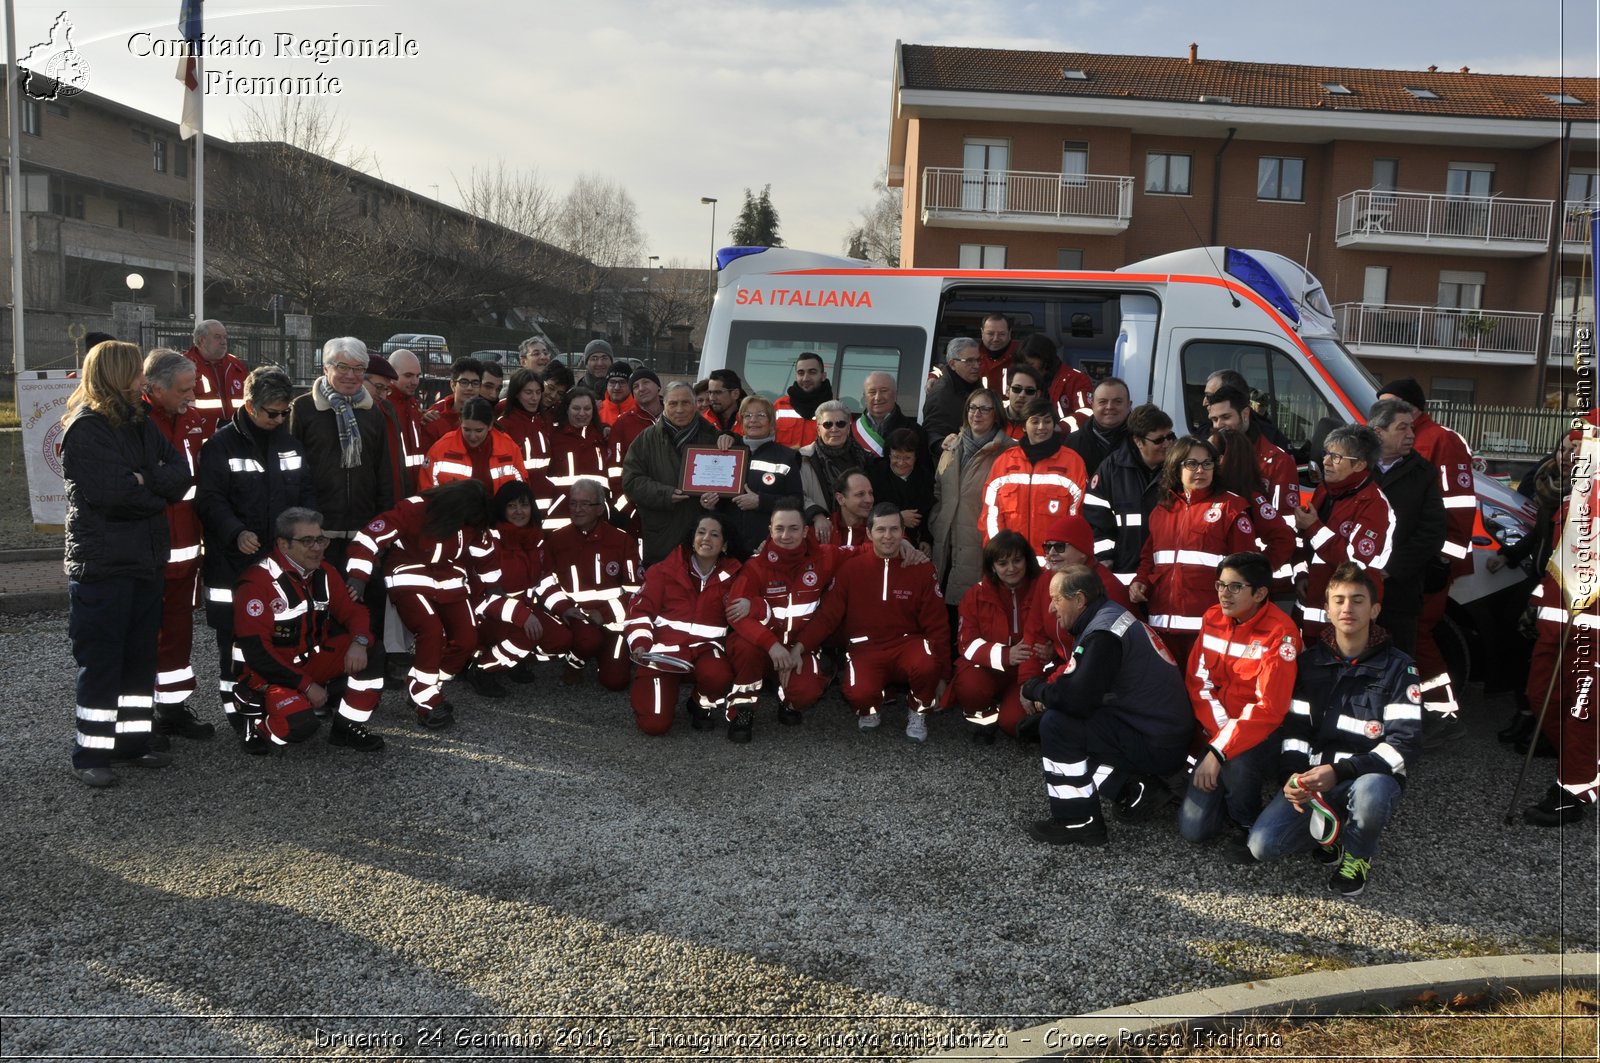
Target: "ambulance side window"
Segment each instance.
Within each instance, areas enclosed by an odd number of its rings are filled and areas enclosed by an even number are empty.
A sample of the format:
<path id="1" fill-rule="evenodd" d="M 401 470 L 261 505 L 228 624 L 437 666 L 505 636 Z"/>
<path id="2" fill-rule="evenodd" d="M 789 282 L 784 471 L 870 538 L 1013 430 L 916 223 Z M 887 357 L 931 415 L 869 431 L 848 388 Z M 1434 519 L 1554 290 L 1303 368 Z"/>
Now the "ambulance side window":
<path id="1" fill-rule="evenodd" d="M 794 381 L 794 364 L 801 354 L 811 352 L 820 355 L 826 368 L 833 365 L 837 342 L 817 337 L 810 340 L 788 340 L 752 339 L 746 346 L 743 366 L 739 370 L 748 394 L 760 394 L 772 400 L 783 394 Z"/>
<path id="2" fill-rule="evenodd" d="M 1209 422 L 1203 402 L 1204 383 L 1211 374 L 1222 369 L 1232 369 L 1241 373 L 1250 385 L 1253 403 L 1272 420 L 1297 449 L 1311 440 L 1320 421 L 1330 418 L 1342 423 L 1344 419 L 1336 416 L 1334 409 L 1298 363 L 1282 352 L 1263 345 L 1220 341 L 1199 341 L 1187 344 L 1182 353 L 1185 413 L 1191 429 L 1202 436 L 1209 435 Z"/>
<path id="3" fill-rule="evenodd" d="M 799 355 L 809 351 L 820 355 L 835 396 L 844 401 L 850 410 L 860 412 L 864 377 L 875 371 L 888 372 L 898 380 L 899 404 L 906 413 L 916 415 L 922 395 L 922 382 L 926 374 L 927 331 L 911 326 L 875 325 L 806 324 L 785 322 L 735 321 L 729 331 L 726 366 L 742 375 L 748 392 L 776 400 L 794 381 L 794 364 Z"/>
<path id="4" fill-rule="evenodd" d="M 914 415 L 918 398 L 917 389 L 912 389 L 908 395 L 899 375 L 901 352 L 895 348 L 856 346 L 848 345 L 843 348 L 838 377 L 834 383 L 835 395 L 843 401 L 852 413 L 859 414 L 863 406 L 864 379 L 873 372 L 886 372 L 897 379 L 898 403 L 903 411 Z"/>

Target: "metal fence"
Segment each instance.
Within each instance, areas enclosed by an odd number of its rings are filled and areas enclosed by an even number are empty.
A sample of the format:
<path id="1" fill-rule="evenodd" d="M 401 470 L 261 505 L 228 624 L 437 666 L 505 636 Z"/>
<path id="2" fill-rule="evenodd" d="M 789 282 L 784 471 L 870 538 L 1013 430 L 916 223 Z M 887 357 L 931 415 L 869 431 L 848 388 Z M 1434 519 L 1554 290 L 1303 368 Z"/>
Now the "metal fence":
<path id="1" fill-rule="evenodd" d="M 1021 214 L 1056 217 L 1072 217 L 1127 221 L 1131 216 L 1133 181 L 1132 176 L 1099 175 L 928 167 L 923 170 L 923 209 L 930 212 L 947 211 L 994 214 Z"/>
<path id="2" fill-rule="evenodd" d="M 1474 453 L 1507 458 L 1538 458 L 1552 451 L 1579 415 L 1569 411 L 1520 407 L 1474 405 L 1429 401 L 1427 412 L 1432 419 L 1462 435 Z"/>
<path id="3" fill-rule="evenodd" d="M 229 351 L 252 369 L 265 365 L 282 367 L 296 384 L 306 385 L 320 373 L 320 345 L 308 339 L 275 331 L 271 326 L 251 326 L 225 322 L 228 329 Z M 183 351 L 192 346 L 194 326 L 188 321 L 159 321 L 143 324 L 140 344 L 147 351 L 155 347 L 168 347 Z"/>
<path id="4" fill-rule="evenodd" d="M 1412 236 L 1425 240 L 1440 238 L 1479 240 L 1485 243 L 1547 241 L 1555 205 L 1549 200 L 1462 196 L 1377 190 L 1359 190 L 1342 195 L 1337 202 L 1336 237 L 1390 235 Z"/>

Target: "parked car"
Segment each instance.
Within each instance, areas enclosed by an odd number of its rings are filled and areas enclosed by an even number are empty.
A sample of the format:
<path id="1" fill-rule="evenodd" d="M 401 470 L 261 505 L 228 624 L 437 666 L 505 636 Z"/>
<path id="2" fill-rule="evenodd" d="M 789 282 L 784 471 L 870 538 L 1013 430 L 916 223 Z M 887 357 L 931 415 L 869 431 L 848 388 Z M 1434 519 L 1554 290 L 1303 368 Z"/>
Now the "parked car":
<path id="1" fill-rule="evenodd" d="M 447 372 L 452 360 L 447 341 L 443 336 L 431 334 L 400 333 L 392 336 L 382 344 L 381 353 L 387 355 L 402 349 L 409 350 L 422 360 L 424 374 Z"/>

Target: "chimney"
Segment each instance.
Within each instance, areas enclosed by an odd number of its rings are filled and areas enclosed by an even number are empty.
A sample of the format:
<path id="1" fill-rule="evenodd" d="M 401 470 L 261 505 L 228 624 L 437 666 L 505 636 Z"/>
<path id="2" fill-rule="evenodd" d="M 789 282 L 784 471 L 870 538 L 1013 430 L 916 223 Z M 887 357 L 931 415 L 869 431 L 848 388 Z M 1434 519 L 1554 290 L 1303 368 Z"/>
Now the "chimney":
<path id="1" fill-rule="evenodd" d="M 1438 71 L 1438 68 L 1436 64 L 1430 64 L 1428 67 L 1428 72 L 1433 73 Z"/>
<path id="2" fill-rule="evenodd" d="M 1461 67 L 1459 73 L 1466 74 L 1470 72 L 1470 68 L 1465 65 Z"/>
<path id="3" fill-rule="evenodd" d="M 1191 42 L 1189 46 L 1189 56 L 1188 61 L 1190 65 L 1196 65 L 1198 61 L 1198 46 L 1196 42 Z"/>

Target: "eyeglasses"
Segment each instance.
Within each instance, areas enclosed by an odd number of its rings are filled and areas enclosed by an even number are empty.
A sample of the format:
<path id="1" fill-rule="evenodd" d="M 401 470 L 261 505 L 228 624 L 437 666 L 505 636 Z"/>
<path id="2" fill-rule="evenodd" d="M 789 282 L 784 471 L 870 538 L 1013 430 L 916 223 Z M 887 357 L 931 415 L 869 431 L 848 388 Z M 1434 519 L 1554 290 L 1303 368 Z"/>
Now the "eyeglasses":
<path id="1" fill-rule="evenodd" d="M 996 408 L 992 405 L 972 405 L 967 407 L 968 413 L 976 413 L 993 414 Z"/>
<path id="2" fill-rule="evenodd" d="M 1325 452 L 1322 456 L 1323 463 L 1332 465 L 1359 460 L 1353 457 L 1335 452 Z"/>
<path id="3" fill-rule="evenodd" d="M 591 508 L 601 506 L 603 503 L 596 501 L 573 499 L 569 497 L 567 505 L 571 508 Z"/>
<path id="4" fill-rule="evenodd" d="M 1215 460 L 1209 458 L 1204 460 L 1188 459 L 1181 462 L 1181 467 L 1189 471 L 1210 470 L 1214 469 L 1216 464 Z"/>
<path id="5" fill-rule="evenodd" d="M 847 421 L 821 421 L 818 425 L 824 429 L 847 428 L 851 422 Z"/>
<path id="6" fill-rule="evenodd" d="M 340 363 L 334 362 L 330 367 L 336 375 L 356 375 L 365 374 L 367 368 L 367 364 L 357 365 L 351 365 L 344 363 Z"/>
<path id="7" fill-rule="evenodd" d="M 289 415 L 289 407 L 274 410 L 272 409 L 257 408 L 256 412 L 261 416 L 271 420 L 279 420 L 285 418 Z"/>
<path id="8" fill-rule="evenodd" d="M 305 548 L 326 547 L 331 541 L 329 537 L 325 535 L 311 536 L 291 537 L 289 541 L 296 543 Z"/>
<path id="9" fill-rule="evenodd" d="M 966 357 L 948 359 L 951 365 L 966 365 L 979 363 L 982 360 L 976 356 Z"/>
<path id="10" fill-rule="evenodd" d="M 1025 387 L 1014 385 L 1009 386 L 1010 393 L 1020 395 L 1035 395 L 1038 391 L 1038 387 Z"/>
<path id="11" fill-rule="evenodd" d="M 1045 541 L 1042 545 L 1045 552 L 1049 553 L 1064 552 L 1069 544 L 1058 541 Z"/>
<path id="12" fill-rule="evenodd" d="M 1249 584 L 1238 582 L 1226 582 L 1218 580 L 1214 584 L 1216 589 L 1219 594 L 1235 595 L 1249 589 L 1253 589 Z"/>
<path id="13" fill-rule="evenodd" d="M 1175 442 L 1177 438 L 1176 434 L 1172 432 L 1168 432 L 1167 434 L 1155 437 L 1141 437 L 1145 443 L 1155 446 L 1167 445 Z"/>
<path id="14" fill-rule="evenodd" d="M 461 376 L 457 378 L 453 385 L 457 387 L 465 387 L 476 388 L 481 385 L 481 378 Z"/>

